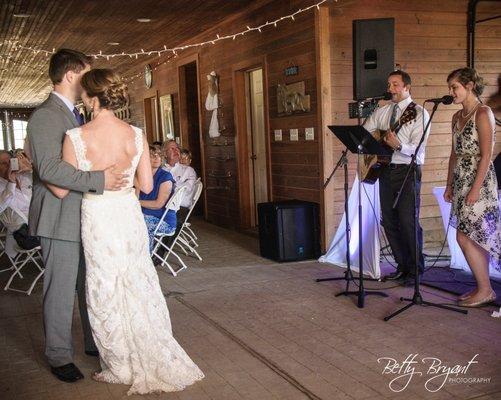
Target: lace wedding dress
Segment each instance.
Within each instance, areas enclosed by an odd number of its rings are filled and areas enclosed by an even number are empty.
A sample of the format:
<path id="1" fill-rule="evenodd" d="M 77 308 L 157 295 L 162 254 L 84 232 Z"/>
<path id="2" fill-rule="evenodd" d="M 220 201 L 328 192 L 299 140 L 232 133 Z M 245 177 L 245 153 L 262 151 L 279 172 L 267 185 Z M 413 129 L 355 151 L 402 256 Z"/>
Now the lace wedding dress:
<path id="1" fill-rule="evenodd" d="M 128 187 L 117 192 L 105 191 L 103 195 L 85 194 L 82 203 L 82 239 L 86 263 L 86 288 L 88 311 L 93 334 L 99 352 L 102 371 L 95 374 L 94 378 L 99 381 L 132 385 L 127 394 L 142 394 L 164 391 L 179 391 L 205 376 L 173 337 L 170 318 L 165 299 L 160 287 L 158 276 L 150 257 L 147 230 L 138 199 L 135 195 L 131 180 Z M 92 167 L 91 162 L 86 159 L 86 146 L 81 135 L 81 128 L 75 128 L 67 132 L 74 146 L 79 169 L 89 171 Z M 133 127 L 137 152 L 131 161 L 131 167 L 126 173 L 134 175 L 143 149 L 141 129 Z"/>

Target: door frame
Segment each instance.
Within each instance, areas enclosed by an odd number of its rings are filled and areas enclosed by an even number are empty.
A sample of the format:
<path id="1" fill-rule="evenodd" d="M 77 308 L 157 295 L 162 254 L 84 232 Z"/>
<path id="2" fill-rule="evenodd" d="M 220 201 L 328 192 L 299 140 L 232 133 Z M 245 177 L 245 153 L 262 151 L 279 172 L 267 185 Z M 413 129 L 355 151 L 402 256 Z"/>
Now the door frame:
<path id="1" fill-rule="evenodd" d="M 157 90 L 149 89 L 143 96 L 143 106 L 144 124 L 144 128 L 147 135 L 147 139 L 153 142 L 157 140 L 161 140 L 162 136 L 161 128 L 159 118 L 160 113 L 159 104 L 159 94 Z M 151 131 L 151 127 L 155 122 L 154 120 L 155 116 L 151 116 L 151 99 L 155 97 L 157 108 L 156 106 L 156 126 L 158 126 L 157 133 L 157 138 L 153 137 Z"/>
<path id="2" fill-rule="evenodd" d="M 180 143 L 181 147 L 185 143 L 189 143 L 188 134 L 188 126 L 186 106 L 185 76 L 184 74 L 183 67 L 194 62 L 196 67 L 197 82 L 198 113 L 201 167 L 200 176 L 205 187 L 207 180 L 206 176 L 205 157 L 205 142 L 203 132 L 202 103 L 201 91 L 200 87 L 201 81 L 199 55 L 198 52 L 178 59 L 176 63 L 177 75 L 177 82 L 179 105 L 179 111 Z M 208 212 L 207 205 L 207 191 L 203 189 L 202 194 L 203 201 L 204 219 L 207 219 Z"/>
<path id="3" fill-rule="evenodd" d="M 237 164 L 237 178 L 239 190 L 238 200 L 239 202 L 240 217 L 239 226 L 244 229 L 252 227 L 251 197 L 250 188 L 250 170 L 248 157 L 249 149 L 248 136 L 247 132 L 248 126 L 248 117 L 246 99 L 246 73 L 250 70 L 262 68 L 263 74 L 263 98 L 265 141 L 266 152 L 267 174 L 266 180 L 267 184 L 268 200 L 273 198 L 272 188 L 271 159 L 271 149 L 269 129 L 268 75 L 267 71 L 267 62 L 266 57 L 258 57 L 238 63 L 232 65 L 232 79 L 234 110 L 235 140 Z"/>

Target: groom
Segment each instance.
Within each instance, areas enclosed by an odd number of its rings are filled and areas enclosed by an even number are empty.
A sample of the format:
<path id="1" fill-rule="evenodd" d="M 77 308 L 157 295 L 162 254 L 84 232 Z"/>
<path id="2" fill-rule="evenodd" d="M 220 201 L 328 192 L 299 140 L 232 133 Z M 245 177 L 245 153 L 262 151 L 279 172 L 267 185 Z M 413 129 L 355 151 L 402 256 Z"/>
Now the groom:
<path id="1" fill-rule="evenodd" d="M 84 335 L 85 353 L 94 356 L 98 355 L 91 331 L 87 312 L 85 294 L 85 265 L 80 242 L 80 212 L 82 193 L 87 192 L 100 194 L 105 190 L 118 190 L 126 184 L 125 175 L 113 172 L 113 166 L 103 171 L 87 172 L 79 171 L 61 159 L 63 139 L 67 130 L 80 126 L 83 122 L 78 111 L 74 106 L 82 91 L 80 80 L 83 74 L 90 70 L 91 58 L 77 51 L 62 48 L 51 57 L 49 68 L 49 76 L 54 86 L 54 90 L 45 102 L 36 109 L 28 122 L 26 146 L 30 151 L 34 166 L 33 181 L 33 191 L 29 215 L 29 230 L 31 235 L 40 237 L 45 269 L 43 291 L 43 311 L 45 334 L 45 354 L 51 367 L 51 372 L 59 379 L 66 382 L 74 382 L 84 377 L 73 363 L 72 320 L 76 285 L 80 313 Z M 72 190 L 64 199 L 57 199 L 44 184 L 49 183 Z"/>

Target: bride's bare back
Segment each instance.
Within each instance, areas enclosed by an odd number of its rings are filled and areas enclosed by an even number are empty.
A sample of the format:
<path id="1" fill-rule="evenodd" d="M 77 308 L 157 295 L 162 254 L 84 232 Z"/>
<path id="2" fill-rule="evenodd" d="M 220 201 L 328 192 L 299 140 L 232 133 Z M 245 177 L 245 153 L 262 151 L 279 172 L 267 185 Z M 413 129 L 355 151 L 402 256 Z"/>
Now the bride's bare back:
<path id="1" fill-rule="evenodd" d="M 103 170 L 113 165 L 117 171 L 123 172 L 127 172 L 132 165 L 132 161 L 138 151 L 135 141 L 136 134 L 133 128 L 128 124 L 115 117 L 109 117 L 101 119 L 96 119 L 83 126 L 81 131 L 82 139 L 86 146 L 86 159 L 92 163 L 91 171 Z"/>
<path id="2" fill-rule="evenodd" d="M 63 160 L 71 164 L 76 168 L 87 171 L 104 171 L 106 176 L 107 171 L 120 172 L 129 175 L 128 183 L 124 188 L 131 187 L 134 177 L 136 181 L 135 187 L 146 193 L 150 192 L 153 186 L 147 139 L 138 128 L 135 128 L 115 117 L 111 111 L 104 110 L 99 117 L 79 128 L 69 131 L 65 138 L 63 145 Z M 68 194 L 69 190 L 46 184 L 56 197 L 63 198 Z M 74 139 L 79 145 L 75 147 Z M 137 142 L 138 134 L 141 140 Z M 134 158 L 139 155 L 139 160 Z M 73 136 L 77 133 L 77 139 Z"/>

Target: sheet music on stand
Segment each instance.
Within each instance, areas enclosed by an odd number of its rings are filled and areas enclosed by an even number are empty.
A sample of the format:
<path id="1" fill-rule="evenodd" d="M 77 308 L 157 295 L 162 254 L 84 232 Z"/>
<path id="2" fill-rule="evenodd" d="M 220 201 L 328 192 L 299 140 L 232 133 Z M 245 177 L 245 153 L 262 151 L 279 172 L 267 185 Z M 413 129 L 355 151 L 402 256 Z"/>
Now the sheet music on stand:
<path id="1" fill-rule="evenodd" d="M 362 125 L 330 125 L 329 128 L 338 138 L 352 153 L 359 154 L 379 155 L 383 156 L 392 154 L 391 150 L 381 145 Z M 363 146 L 362 147 L 359 153 L 359 145 Z"/>

